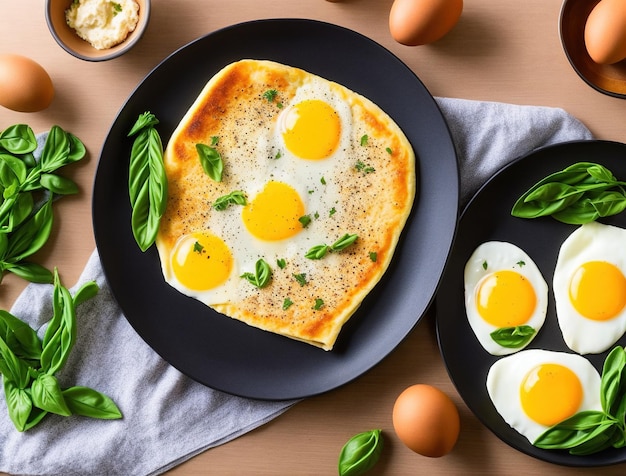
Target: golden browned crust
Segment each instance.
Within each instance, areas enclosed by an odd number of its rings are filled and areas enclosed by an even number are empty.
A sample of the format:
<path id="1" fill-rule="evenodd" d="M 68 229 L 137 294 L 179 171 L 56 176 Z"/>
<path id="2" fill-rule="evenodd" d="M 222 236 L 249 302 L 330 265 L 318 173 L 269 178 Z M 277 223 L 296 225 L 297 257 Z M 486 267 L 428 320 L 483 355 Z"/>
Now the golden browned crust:
<path id="1" fill-rule="evenodd" d="M 354 165 L 360 160 L 376 171 L 367 174 L 353 166 L 346 169 L 337 190 L 341 201 L 340 216 L 335 217 L 338 237 L 346 232 L 359 234 L 356 243 L 345 250 L 314 261 L 289 259 L 285 269 L 275 269 L 270 284 L 260 290 L 249 285 L 239 299 L 210 306 L 218 311 L 256 327 L 315 345 L 327 350 L 332 349 L 340 330 L 387 269 L 413 203 L 416 185 L 414 152 L 406 137 L 389 116 L 369 100 L 336 83 L 328 83 L 350 106 L 352 114 L 352 147 L 346 153 Z M 162 260 L 168 259 L 169 251 L 180 236 L 205 227 L 209 215 L 215 212 L 207 205 L 240 185 L 225 165 L 224 181 L 218 183 L 211 181 L 202 171 L 195 148 L 197 142 L 208 143 L 211 136 L 218 136 L 225 160 L 246 160 L 257 143 L 257 135 L 273 130 L 280 108 L 263 97 L 264 92 L 275 89 L 283 106 L 287 106 L 299 87 L 313 76 L 308 72 L 269 61 L 243 60 L 227 66 L 211 79 L 172 136 L 165 152 L 166 169 L 169 183 L 168 207 L 161 223 L 157 244 Z M 307 285 L 301 286 L 292 276 L 306 273 Z M 313 309 L 312 303 L 319 298 L 325 303 L 319 310 Z M 358 146 L 363 134 L 369 137 L 367 147 Z M 283 311 L 284 298 L 289 297 L 294 304 Z"/>

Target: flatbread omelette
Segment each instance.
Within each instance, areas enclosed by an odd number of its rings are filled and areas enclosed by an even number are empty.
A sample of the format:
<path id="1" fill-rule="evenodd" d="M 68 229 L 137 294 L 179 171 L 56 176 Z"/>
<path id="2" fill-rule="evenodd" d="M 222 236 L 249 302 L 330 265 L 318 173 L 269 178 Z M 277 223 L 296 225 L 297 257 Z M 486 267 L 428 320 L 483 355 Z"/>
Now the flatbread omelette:
<path id="1" fill-rule="evenodd" d="M 397 124 L 377 104 L 341 85 L 301 69 L 270 61 L 246 59 L 227 65 L 210 79 L 172 134 L 163 155 L 168 182 L 168 199 L 156 242 L 165 279 L 171 286 L 225 315 L 255 327 L 314 345 L 326 350 L 332 349 L 341 329 L 387 270 L 416 195 L 415 154 L 408 140 Z"/>

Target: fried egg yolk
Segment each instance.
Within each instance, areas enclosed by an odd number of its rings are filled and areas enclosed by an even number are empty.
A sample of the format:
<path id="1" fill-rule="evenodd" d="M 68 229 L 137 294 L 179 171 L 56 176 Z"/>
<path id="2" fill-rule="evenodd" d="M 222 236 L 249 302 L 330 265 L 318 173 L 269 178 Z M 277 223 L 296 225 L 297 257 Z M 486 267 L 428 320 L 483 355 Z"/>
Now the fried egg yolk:
<path id="1" fill-rule="evenodd" d="M 196 232 L 182 236 L 176 243 L 172 253 L 172 269 L 179 282 L 187 288 L 200 291 L 212 289 L 224 283 L 230 274 L 233 267 L 233 257 L 230 250 L 223 240 L 216 236 L 207 232 Z"/>
<path id="2" fill-rule="evenodd" d="M 490 324 L 499 327 L 512 327 L 525 324 L 534 312 L 537 300 L 534 288 L 527 278 L 519 273 L 509 270 L 500 270 L 484 277 L 478 285 L 476 295 L 477 309 L 482 318 Z"/>
<path id="3" fill-rule="evenodd" d="M 247 205 L 242 209 L 242 219 L 249 232 L 254 236 L 265 241 L 277 241 L 292 237 L 302 230 L 303 226 L 299 219 L 305 215 L 305 206 L 298 192 L 290 186 L 282 182 L 270 181 L 260 193 Z"/>
<path id="4" fill-rule="evenodd" d="M 340 140 L 341 122 L 338 113 L 327 103 L 318 99 L 307 99 L 291 106 L 283 112 L 281 129 L 284 142 L 288 150 L 301 159 L 317 160 L 327 158 L 335 151 Z"/>
<path id="5" fill-rule="evenodd" d="M 554 363 L 544 363 L 533 368 L 522 381 L 520 388 L 520 398 L 522 407 L 527 416 L 538 423 L 547 426 L 551 426 L 568 418 L 577 412 L 583 400 L 583 387 L 577 375 L 566 366 Z"/>
<path id="6" fill-rule="evenodd" d="M 598 321 L 610 320 L 619 314 L 626 304 L 626 279 L 619 268 L 610 263 L 603 261 L 591 261 L 582 264 L 574 273 L 570 282 L 569 294 L 572 305 L 584 317 Z"/>

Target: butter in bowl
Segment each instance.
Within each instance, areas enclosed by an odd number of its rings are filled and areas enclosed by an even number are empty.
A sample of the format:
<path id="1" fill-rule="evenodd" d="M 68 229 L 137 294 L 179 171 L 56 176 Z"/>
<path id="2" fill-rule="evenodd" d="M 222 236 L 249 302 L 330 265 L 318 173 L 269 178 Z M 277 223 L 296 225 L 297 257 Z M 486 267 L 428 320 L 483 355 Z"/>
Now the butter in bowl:
<path id="1" fill-rule="evenodd" d="M 67 52 L 80 59 L 87 61 L 105 61 L 121 56 L 132 48 L 141 38 L 148 24 L 150 15 L 150 0 L 46 0 L 46 20 L 51 33 L 58 44 Z"/>

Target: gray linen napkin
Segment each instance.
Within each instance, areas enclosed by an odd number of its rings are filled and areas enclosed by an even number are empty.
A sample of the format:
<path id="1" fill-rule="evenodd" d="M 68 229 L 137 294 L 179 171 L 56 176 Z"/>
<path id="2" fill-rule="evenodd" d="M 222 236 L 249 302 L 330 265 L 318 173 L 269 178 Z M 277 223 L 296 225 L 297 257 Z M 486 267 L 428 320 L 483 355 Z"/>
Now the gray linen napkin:
<path id="1" fill-rule="evenodd" d="M 18 475 L 122 475 L 126 476 L 160 474 L 199 453 L 233 439 L 280 415 L 296 402 L 276 402 L 258 401 L 231 396 L 205 387 L 189 379 L 162 360 L 135 332 L 123 316 L 108 288 L 102 272 L 98 254 L 94 250 L 74 290 L 87 280 L 96 280 L 102 289 L 97 296 L 78 308 L 78 334 L 75 347 L 65 367 L 58 375 L 63 386 L 78 385 L 90 386 L 112 397 L 125 415 L 122 420 L 102 421 L 79 417 L 64 418 L 50 415 L 36 427 L 24 433 L 15 430 L 8 416 L 4 396 L 0 396 L 0 471 Z M 459 153 L 462 204 L 497 170 L 520 155 L 543 145 L 570 140 L 591 138 L 591 133 L 577 120 L 561 109 L 442 98 L 436 98 L 449 125 Z M 46 321 L 51 317 L 51 285 L 30 284 L 10 311 L 44 333 Z"/>

